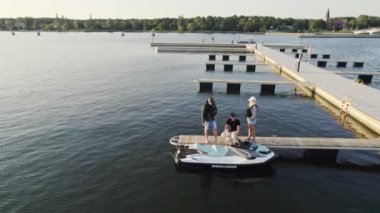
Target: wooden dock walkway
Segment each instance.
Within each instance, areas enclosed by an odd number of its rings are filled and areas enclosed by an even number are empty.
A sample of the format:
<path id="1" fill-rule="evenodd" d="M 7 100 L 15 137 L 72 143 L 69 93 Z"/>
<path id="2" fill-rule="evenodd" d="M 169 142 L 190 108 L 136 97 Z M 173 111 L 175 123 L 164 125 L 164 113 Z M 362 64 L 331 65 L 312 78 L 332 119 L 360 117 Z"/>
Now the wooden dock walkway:
<path id="1" fill-rule="evenodd" d="M 230 44 L 204 43 L 153 43 L 155 42 L 151 43 L 151 47 L 191 47 L 196 48 L 200 47 L 201 48 L 246 48 L 246 44 Z"/>
<path id="2" fill-rule="evenodd" d="M 303 49 L 308 48 L 304 45 L 290 44 L 268 44 L 264 43 L 263 46 L 271 48 L 282 49 Z"/>
<path id="3" fill-rule="evenodd" d="M 265 66 L 269 65 L 261 62 L 253 61 L 238 62 L 240 61 L 208 61 L 203 63 L 204 64 L 217 64 L 222 65 L 226 64 L 237 65 L 261 65 Z"/>
<path id="4" fill-rule="evenodd" d="M 273 81 L 255 80 L 241 80 L 223 79 L 197 79 L 199 80 L 194 80 L 194 82 L 198 83 L 223 83 L 240 84 L 244 83 L 257 84 L 289 84 L 289 85 L 293 84 L 297 84 L 296 82 L 282 81 Z"/>
<path id="5" fill-rule="evenodd" d="M 302 38 L 380 38 L 380 35 L 374 35 L 360 34 L 342 33 L 324 33 L 322 34 L 302 34 L 297 37 Z"/>
<path id="6" fill-rule="evenodd" d="M 157 48 L 156 46 L 157 52 L 170 53 L 225 53 L 244 54 L 251 53 L 253 52 L 245 48 L 225 47 L 212 47 L 214 48 L 206 47 L 174 47 L 158 46 Z"/>
<path id="7" fill-rule="evenodd" d="M 366 139 L 344 138 L 316 138 L 294 137 L 256 137 L 256 142 L 265 146 L 272 148 L 300 149 L 314 149 L 345 150 L 380 150 L 380 139 Z M 187 145 L 185 144 L 204 143 L 205 139 L 203 135 L 180 135 L 179 138 L 178 144 Z M 218 145 L 232 145 L 230 140 L 226 140 L 222 137 L 218 137 Z M 209 135 L 210 144 L 214 144 L 214 137 Z M 247 137 L 239 137 L 239 139 L 244 141 Z"/>
<path id="8" fill-rule="evenodd" d="M 248 84 L 246 83 L 253 84 L 259 84 L 261 88 L 260 89 L 260 95 L 274 95 L 276 86 L 280 84 L 285 85 L 297 84 L 297 83 L 285 81 L 274 81 L 252 80 L 240 80 L 220 79 L 200 79 L 193 81 L 195 82 L 199 82 L 199 92 L 203 92 L 212 93 L 213 91 L 213 83 L 226 83 L 227 87 L 226 88 L 226 92 L 229 94 L 240 94 L 241 86 L 241 84 Z"/>
<path id="9" fill-rule="evenodd" d="M 374 76 L 380 75 L 380 72 L 372 71 L 374 72 L 368 71 L 329 71 L 335 74 L 356 74 L 371 75 L 376 75 Z"/>
<path id="10" fill-rule="evenodd" d="M 314 94 L 318 95 L 339 109 L 341 109 L 343 101 L 348 101 L 351 103 L 347 112 L 351 117 L 358 121 L 371 130 L 380 135 L 380 91 L 374 88 L 361 84 L 359 84 L 329 71 L 301 61 L 299 73 L 296 70 L 296 59 L 273 49 L 263 46 L 259 44 L 256 50 L 254 45 L 247 45 L 247 48 L 255 51 L 255 55 L 263 58 L 266 63 L 270 63 L 277 69 L 291 77 L 297 81 L 306 82 L 310 85 L 305 87 Z"/>

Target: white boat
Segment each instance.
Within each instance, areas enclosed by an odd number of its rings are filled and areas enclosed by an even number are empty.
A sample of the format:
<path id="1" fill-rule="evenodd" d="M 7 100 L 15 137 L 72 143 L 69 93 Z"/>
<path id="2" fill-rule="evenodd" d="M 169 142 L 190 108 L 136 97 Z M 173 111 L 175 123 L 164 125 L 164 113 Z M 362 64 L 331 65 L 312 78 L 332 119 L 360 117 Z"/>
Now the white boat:
<path id="1" fill-rule="evenodd" d="M 272 160 L 276 158 L 275 153 L 266 147 L 262 145 L 255 143 L 239 142 L 238 144 L 234 145 L 204 144 L 199 143 L 187 144 L 178 144 L 179 136 L 170 137 L 170 143 L 177 147 L 173 158 L 178 165 L 186 167 L 199 167 L 221 169 L 234 169 L 253 166 L 261 165 L 269 163 Z"/>

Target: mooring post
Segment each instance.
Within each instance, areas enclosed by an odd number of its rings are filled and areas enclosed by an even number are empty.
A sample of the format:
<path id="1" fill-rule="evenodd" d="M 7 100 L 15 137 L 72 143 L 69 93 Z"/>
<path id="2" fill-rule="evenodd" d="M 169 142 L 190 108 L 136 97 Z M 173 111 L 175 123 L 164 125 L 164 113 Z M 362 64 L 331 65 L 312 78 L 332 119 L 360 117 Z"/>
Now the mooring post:
<path id="1" fill-rule="evenodd" d="M 300 66 L 302 59 L 302 55 L 303 55 L 301 51 L 299 54 L 299 56 L 297 66 L 297 72 L 301 71 L 300 70 Z"/>

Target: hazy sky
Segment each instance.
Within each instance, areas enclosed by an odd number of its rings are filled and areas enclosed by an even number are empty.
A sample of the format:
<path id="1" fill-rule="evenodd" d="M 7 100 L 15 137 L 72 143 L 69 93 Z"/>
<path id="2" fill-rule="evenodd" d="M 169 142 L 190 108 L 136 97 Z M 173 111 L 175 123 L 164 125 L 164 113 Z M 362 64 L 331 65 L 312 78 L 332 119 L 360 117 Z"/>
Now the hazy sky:
<path id="1" fill-rule="evenodd" d="M 210 15 L 213 16 L 251 15 L 280 17 L 309 18 L 323 18 L 328 8 L 330 8 L 331 17 L 344 16 L 357 16 L 361 14 L 380 16 L 380 0 L 0 0 L 0 17 L 22 17 L 26 16 L 35 17 L 55 17 L 55 14 L 63 15 L 69 18 L 74 18 L 87 19 L 91 13 L 93 18 L 143 18 L 176 17 L 183 14 L 185 17 L 206 16 Z"/>

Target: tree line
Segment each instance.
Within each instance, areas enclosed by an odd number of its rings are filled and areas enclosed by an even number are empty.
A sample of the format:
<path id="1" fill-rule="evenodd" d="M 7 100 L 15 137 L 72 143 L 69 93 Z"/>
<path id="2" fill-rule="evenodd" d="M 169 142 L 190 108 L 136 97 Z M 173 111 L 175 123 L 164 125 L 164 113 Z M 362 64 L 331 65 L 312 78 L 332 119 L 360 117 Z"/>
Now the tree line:
<path id="1" fill-rule="evenodd" d="M 33 30 L 56 31 L 149 31 L 154 30 L 158 32 L 168 31 L 187 32 L 263 32 L 271 31 L 292 32 L 308 32 L 352 30 L 369 28 L 370 27 L 380 27 L 380 17 L 374 16 L 361 15 L 358 17 L 346 17 L 332 18 L 328 20 L 318 19 L 305 19 L 279 18 L 264 16 L 242 16 L 220 17 L 209 16 L 205 17 L 185 18 L 182 15 L 177 18 L 137 19 L 93 19 L 90 15 L 90 18 L 86 20 L 70 19 L 66 17 L 57 15 L 55 18 L 34 18 L 30 17 L 8 18 L 0 18 L 0 30 Z"/>

